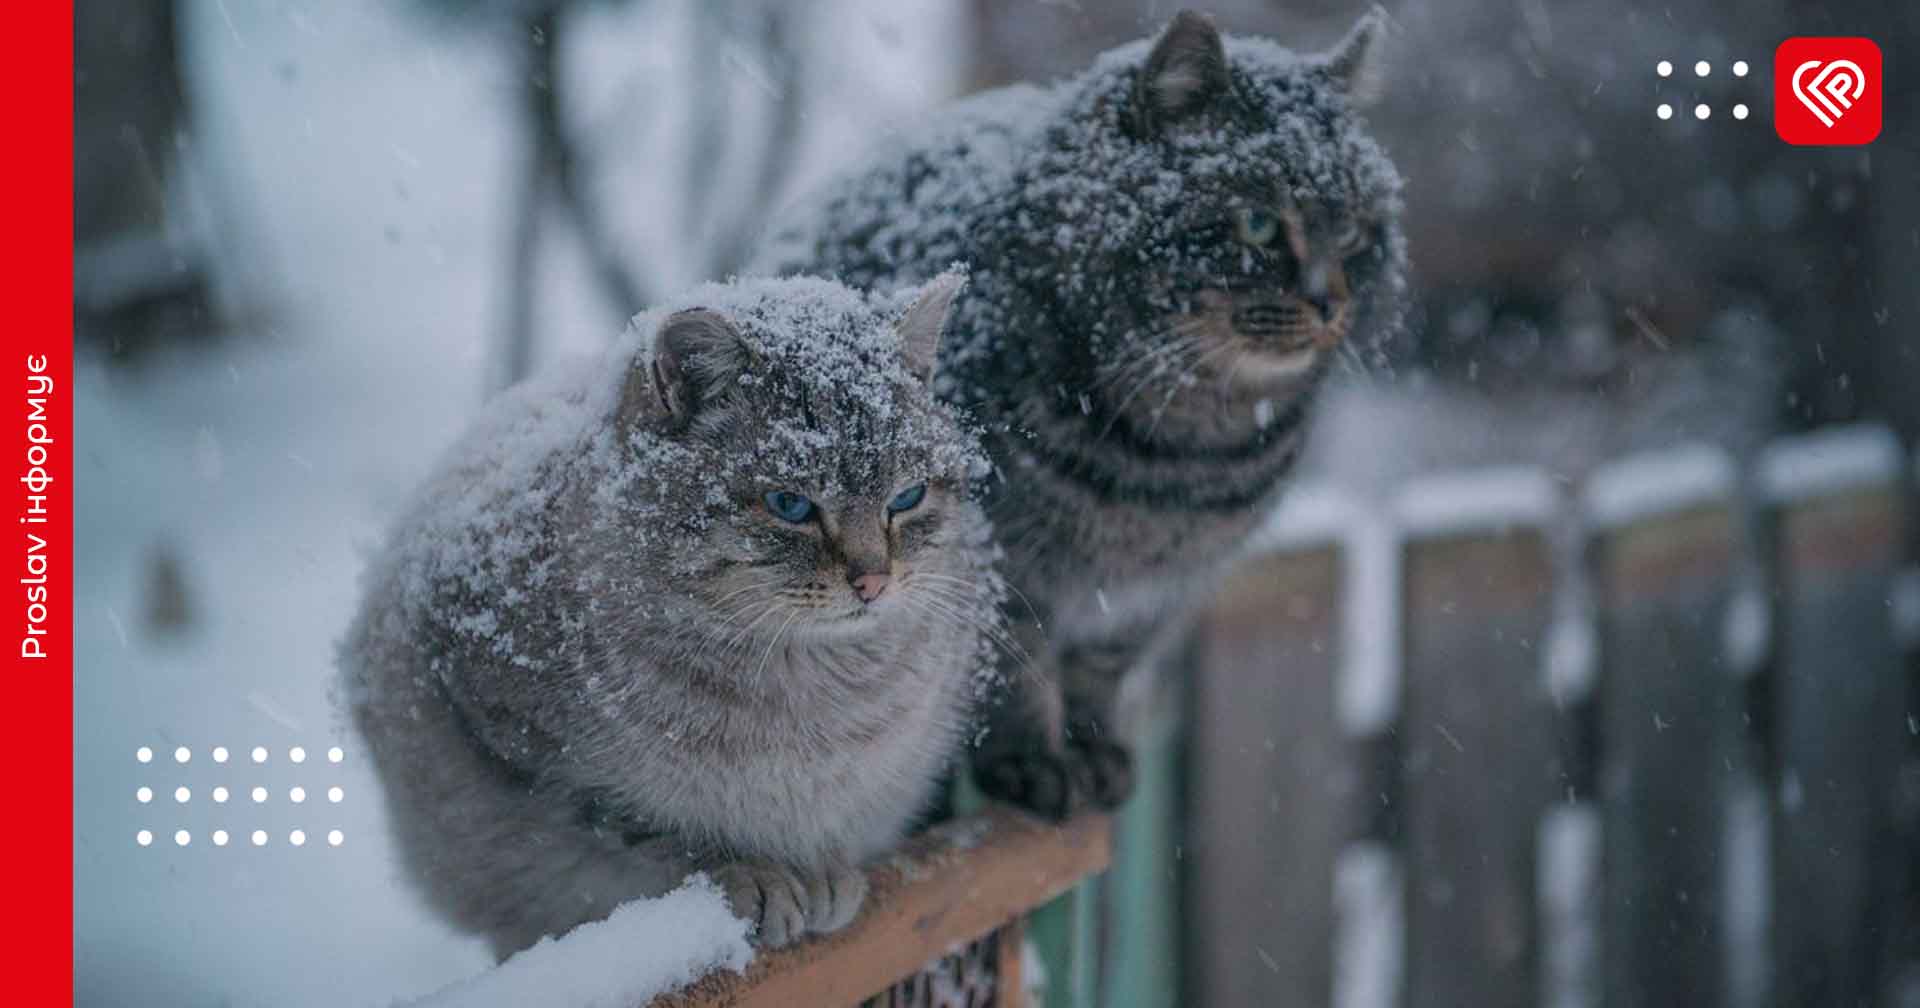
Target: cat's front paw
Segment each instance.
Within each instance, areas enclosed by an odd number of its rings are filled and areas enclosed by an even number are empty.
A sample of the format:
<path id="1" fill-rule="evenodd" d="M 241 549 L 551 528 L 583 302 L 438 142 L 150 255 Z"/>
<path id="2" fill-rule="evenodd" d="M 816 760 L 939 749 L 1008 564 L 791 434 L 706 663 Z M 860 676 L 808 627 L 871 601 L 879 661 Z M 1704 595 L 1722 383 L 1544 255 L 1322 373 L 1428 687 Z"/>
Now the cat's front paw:
<path id="1" fill-rule="evenodd" d="M 806 879 L 808 897 L 807 912 L 807 927 L 810 932 L 820 934 L 835 932 L 847 926 L 856 917 L 864 902 L 868 891 L 866 874 L 856 869 L 845 867 L 837 867 Z"/>
<path id="2" fill-rule="evenodd" d="M 729 864 L 716 870 L 712 875 L 725 895 L 734 914 L 752 926 L 751 942 L 760 948 L 777 948 L 796 942 L 807 931 L 808 886 L 796 873 L 784 867 L 764 862 L 743 861 Z"/>
<path id="3" fill-rule="evenodd" d="M 1131 754 L 1125 747 L 1105 739 L 1073 739 L 1062 750 L 1036 749 L 1009 751 L 990 755 L 975 763 L 975 781 L 986 795 L 1059 822 L 1084 809 L 1112 810 L 1122 804 L 1132 791 Z"/>
<path id="4" fill-rule="evenodd" d="M 800 872 L 768 862 L 747 861 L 732 863 L 713 872 L 734 913 L 753 926 L 752 942 L 760 948 L 777 948 L 796 942 L 809 933 L 823 934 L 841 930 L 856 917 L 868 892 L 865 874 L 853 868 L 837 867 L 820 873 Z"/>

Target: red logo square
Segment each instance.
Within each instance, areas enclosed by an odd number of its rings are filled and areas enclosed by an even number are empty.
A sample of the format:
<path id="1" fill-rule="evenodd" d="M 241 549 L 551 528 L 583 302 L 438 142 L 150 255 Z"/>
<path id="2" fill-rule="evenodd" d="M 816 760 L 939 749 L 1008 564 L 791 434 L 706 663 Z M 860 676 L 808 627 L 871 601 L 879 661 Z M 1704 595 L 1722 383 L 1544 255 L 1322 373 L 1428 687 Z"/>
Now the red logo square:
<path id="1" fill-rule="evenodd" d="M 1858 37 L 1796 37 L 1787 39 L 1776 49 L 1774 67 L 1774 120 L 1777 134 L 1789 144 L 1808 146 L 1848 146 L 1868 144 L 1880 134 L 1882 122 L 1882 52 L 1872 40 Z"/>

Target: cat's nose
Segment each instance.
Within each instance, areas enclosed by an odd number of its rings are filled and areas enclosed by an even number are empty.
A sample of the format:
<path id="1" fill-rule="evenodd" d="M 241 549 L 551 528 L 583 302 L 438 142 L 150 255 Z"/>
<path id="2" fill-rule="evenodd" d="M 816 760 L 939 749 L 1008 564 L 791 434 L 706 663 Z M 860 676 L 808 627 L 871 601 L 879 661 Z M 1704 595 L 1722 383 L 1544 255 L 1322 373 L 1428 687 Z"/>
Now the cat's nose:
<path id="1" fill-rule="evenodd" d="M 884 593 L 890 584 L 889 574 L 874 573 L 855 576 L 851 580 L 852 585 L 863 602 L 872 603 Z"/>

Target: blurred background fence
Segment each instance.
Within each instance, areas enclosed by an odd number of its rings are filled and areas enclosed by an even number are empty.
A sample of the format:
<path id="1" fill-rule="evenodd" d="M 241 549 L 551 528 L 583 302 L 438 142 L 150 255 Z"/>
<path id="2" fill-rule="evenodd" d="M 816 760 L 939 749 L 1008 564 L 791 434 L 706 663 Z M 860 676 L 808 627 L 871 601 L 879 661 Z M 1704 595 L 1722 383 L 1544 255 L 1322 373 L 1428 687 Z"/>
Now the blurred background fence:
<path id="1" fill-rule="evenodd" d="M 1106 906 L 1100 993 L 1077 1003 L 1233 1006 L 1911 1006 L 1920 996 L 1920 691 L 1915 654 L 1920 585 L 1906 557 L 1914 471 L 1886 430 L 1856 426 L 1778 440 L 1744 468 L 1716 449 L 1680 448 L 1611 463 L 1572 487 L 1525 467 L 1426 476 L 1379 503 L 1303 486 L 1202 616 L 1162 714 L 1140 804 L 1128 810 L 1116 868 L 1094 899 Z M 1126 920 L 1129 906 L 1171 903 L 1161 947 Z"/>

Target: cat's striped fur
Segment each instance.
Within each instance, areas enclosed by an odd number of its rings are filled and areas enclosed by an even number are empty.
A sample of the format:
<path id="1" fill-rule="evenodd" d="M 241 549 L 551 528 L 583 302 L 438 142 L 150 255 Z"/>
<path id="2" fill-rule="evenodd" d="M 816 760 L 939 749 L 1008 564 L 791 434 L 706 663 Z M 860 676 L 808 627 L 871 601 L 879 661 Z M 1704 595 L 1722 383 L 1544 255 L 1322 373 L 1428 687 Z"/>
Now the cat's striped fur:
<path id="1" fill-rule="evenodd" d="M 1403 286 L 1397 175 L 1354 111 L 1372 83 L 1381 18 L 1370 14 L 1334 52 L 1305 58 L 1258 39 L 1223 39 L 1205 17 L 1185 12 L 1156 40 L 1111 51 L 1080 77 L 1044 89 L 1021 85 L 967 99 L 801 209 L 761 260 L 769 270 L 831 272 L 851 283 L 885 289 L 918 282 L 960 260 L 973 270 L 944 353 L 945 395 L 976 413 L 997 469 L 986 495 L 1014 597 L 1008 615 L 1065 695 L 1043 687 L 996 719 L 976 763 L 986 789 L 1053 815 L 1117 800 L 1126 789 L 1126 755 L 1107 722 L 1119 673 L 1137 664 L 1272 505 L 1299 451 L 1316 389 L 1340 353 L 1361 360 L 1397 322 Z"/>

